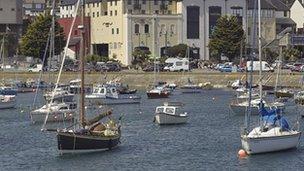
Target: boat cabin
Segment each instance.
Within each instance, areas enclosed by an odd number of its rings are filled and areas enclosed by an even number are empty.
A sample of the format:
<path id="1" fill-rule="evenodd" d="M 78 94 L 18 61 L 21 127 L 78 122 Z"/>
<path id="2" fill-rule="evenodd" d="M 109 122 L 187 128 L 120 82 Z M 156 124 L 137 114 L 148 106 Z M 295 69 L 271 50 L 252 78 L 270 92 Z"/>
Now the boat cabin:
<path id="1" fill-rule="evenodd" d="M 97 86 L 93 88 L 93 93 L 91 94 L 98 95 L 102 95 L 106 97 L 118 98 L 118 92 L 116 88 L 117 87 L 112 86 L 108 86 L 101 85 Z"/>

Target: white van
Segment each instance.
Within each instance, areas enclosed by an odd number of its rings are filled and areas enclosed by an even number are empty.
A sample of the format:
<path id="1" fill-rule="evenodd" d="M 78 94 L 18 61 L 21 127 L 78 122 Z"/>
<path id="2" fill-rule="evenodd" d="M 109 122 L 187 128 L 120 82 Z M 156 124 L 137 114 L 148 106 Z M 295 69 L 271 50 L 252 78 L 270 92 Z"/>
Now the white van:
<path id="1" fill-rule="evenodd" d="M 270 71 L 270 72 L 274 71 L 274 68 L 269 65 L 266 61 L 262 61 L 262 71 Z M 259 71 L 260 69 L 260 62 L 258 61 L 253 61 L 253 66 L 252 71 Z M 251 61 L 247 61 L 247 70 L 250 71 L 251 71 L 251 65 L 250 67 Z"/>
<path id="2" fill-rule="evenodd" d="M 33 67 L 28 68 L 28 71 L 31 72 L 38 72 L 42 71 L 43 65 L 41 64 L 37 64 Z"/>
<path id="3" fill-rule="evenodd" d="M 177 58 L 169 58 L 165 61 L 166 65 L 164 68 L 165 71 L 189 71 L 189 60 L 186 58 L 181 58 L 183 59 Z"/>

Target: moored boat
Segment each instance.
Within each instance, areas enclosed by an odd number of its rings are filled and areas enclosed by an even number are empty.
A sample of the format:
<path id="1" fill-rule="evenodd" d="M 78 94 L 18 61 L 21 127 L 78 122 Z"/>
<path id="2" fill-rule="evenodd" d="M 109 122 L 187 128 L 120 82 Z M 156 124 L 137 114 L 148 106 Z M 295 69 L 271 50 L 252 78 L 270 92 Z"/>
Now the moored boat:
<path id="1" fill-rule="evenodd" d="M 179 103 L 170 103 L 166 102 L 163 106 L 159 106 L 156 108 L 155 115 L 155 122 L 161 125 L 172 124 L 179 124 L 186 123 L 188 119 L 188 115 L 186 112 L 182 112 L 180 111 L 183 104 Z"/>

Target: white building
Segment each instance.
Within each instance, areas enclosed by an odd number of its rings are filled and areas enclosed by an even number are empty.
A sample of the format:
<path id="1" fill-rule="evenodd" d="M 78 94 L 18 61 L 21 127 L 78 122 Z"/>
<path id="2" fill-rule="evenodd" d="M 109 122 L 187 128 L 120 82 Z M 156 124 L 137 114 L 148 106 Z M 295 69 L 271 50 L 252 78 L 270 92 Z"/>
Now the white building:
<path id="1" fill-rule="evenodd" d="M 295 21 L 297 25 L 297 29 L 302 29 L 303 31 L 304 25 L 304 0 L 295 0 L 292 6 L 291 5 L 290 13 L 291 11 L 290 17 Z"/>
<path id="2" fill-rule="evenodd" d="M 182 3 L 181 8 L 183 16 L 183 42 L 194 48 L 193 53 L 197 55 L 201 59 L 205 60 L 209 60 L 209 51 L 208 46 L 210 34 L 211 34 L 213 29 L 216 24 L 217 19 L 224 15 L 233 15 L 238 17 L 243 26 L 245 31 L 247 27 L 246 22 L 246 15 L 247 11 L 246 0 L 185 0 L 180 3 Z"/>

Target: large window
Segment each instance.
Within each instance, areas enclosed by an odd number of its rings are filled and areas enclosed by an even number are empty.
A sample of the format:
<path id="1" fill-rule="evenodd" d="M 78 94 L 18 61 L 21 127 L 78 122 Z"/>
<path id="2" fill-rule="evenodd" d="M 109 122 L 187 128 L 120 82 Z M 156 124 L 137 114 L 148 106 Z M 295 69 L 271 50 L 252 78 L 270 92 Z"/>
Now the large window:
<path id="1" fill-rule="evenodd" d="M 216 25 L 217 21 L 221 16 L 221 7 L 217 6 L 213 6 L 209 7 L 209 36 L 210 38 Z"/>
<path id="2" fill-rule="evenodd" d="M 200 11 L 200 7 L 196 6 L 188 6 L 187 9 L 187 39 L 199 39 L 200 32 L 199 31 L 199 27 L 200 23 L 199 21 Z"/>
<path id="3" fill-rule="evenodd" d="M 144 29 L 144 31 L 146 34 L 149 33 L 149 25 L 147 24 L 145 24 Z"/>
<path id="4" fill-rule="evenodd" d="M 139 24 L 135 24 L 134 31 L 135 34 L 139 34 Z"/>

